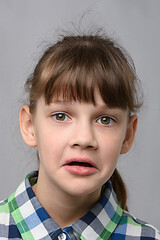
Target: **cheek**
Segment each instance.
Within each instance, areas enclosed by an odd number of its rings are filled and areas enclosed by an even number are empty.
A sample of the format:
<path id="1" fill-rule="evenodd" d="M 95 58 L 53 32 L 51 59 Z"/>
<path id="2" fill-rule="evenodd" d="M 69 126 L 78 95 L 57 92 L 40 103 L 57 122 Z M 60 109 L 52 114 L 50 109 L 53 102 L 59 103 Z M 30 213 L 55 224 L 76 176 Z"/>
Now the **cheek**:
<path id="1" fill-rule="evenodd" d="M 116 136 L 112 135 L 106 138 L 101 141 L 101 147 L 102 151 L 101 152 L 101 156 L 104 162 L 109 162 L 107 163 L 111 165 L 116 165 L 118 159 L 120 155 L 120 154 L 124 139 L 124 136 L 121 134 L 120 134 Z"/>
<path id="2" fill-rule="evenodd" d="M 119 158 L 122 144 L 122 141 L 120 141 L 116 139 L 113 140 L 115 141 L 111 141 L 105 144 L 103 142 L 104 149 L 103 147 L 103 151 L 101 151 L 101 164 L 100 169 L 101 169 L 100 173 L 102 182 L 101 183 L 102 186 L 106 181 L 108 181 L 112 175 L 116 167 L 118 159 Z"/>
<path id="3" fill-rule="evenodd" d="M 42 162 L 46 165 L 47 164 L 53 164 L 53 162 L 55 162 L 57 158 L 60 158 L 61 149 L 60 151 L 61 145 L 61 139 L 59 139 L 56 135 L 46 131 L 47 132 L 40 132 L 38 136 L 37 143 L 38 150 L 40 159 L 40 162 Z"/>

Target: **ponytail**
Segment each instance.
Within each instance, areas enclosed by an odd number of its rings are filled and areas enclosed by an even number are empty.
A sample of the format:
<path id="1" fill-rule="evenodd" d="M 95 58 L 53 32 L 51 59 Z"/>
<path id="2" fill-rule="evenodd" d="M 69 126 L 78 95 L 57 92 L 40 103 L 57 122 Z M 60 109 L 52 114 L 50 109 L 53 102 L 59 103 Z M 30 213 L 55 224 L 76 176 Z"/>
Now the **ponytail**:
<path id="1" fill-rule="evenodd" d="M 116 168 L 113 174 L 110 179 L 112 183 L 113 189 L 115 191 L 117 199 L 122 209 L 126 210 L 127 211 L 128 211 L 127 202 L 127 193 L 126 188 L 121 176 L 120 175 L 117 169 Z"/>

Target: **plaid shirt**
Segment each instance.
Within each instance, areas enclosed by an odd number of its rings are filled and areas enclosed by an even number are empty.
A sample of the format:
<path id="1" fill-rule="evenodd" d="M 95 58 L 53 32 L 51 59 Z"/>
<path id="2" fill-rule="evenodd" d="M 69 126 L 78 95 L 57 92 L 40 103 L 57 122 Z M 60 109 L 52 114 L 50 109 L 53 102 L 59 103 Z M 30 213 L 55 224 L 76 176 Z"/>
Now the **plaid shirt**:
<path id="1" fill-rule="evenodd" d="M 61 229 L 48 214 L 37 199 L 31 187 L 37 180 L 38 172 L 35 172 L 28 175 L 13 194 L 6 200 L 0 202 L 0 239 L 10 239 L 17 240 L 19 239 L 30 240 L 34 239 L 39 240 L 48 240 L 52 239 L 57 240 L 96 240 L 105 240 L 109 239 L 114 240 L 155 240 L 160 240 L 160 232 L 151 226 L 133 217 L 127 212 L 123 211 L 117 202 L 115 194 L 109 181 L 106 189 L 102 197 L 88 213 L 71 226 Z"/>

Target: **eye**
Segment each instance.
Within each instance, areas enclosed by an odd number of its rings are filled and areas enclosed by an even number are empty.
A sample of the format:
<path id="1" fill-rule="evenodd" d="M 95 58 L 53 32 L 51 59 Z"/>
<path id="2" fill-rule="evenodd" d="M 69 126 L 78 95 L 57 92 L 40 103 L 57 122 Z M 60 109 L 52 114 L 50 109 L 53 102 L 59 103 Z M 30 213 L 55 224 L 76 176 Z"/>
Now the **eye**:
<path id="1" fill-rule="evenodd" d="M 55 113 L 57 114 L 53 114 L 52 116 L 56 121 L 60 122 L 64 122 L 69 120 L 69 117 L 64 113 Z"/>
<path id="2" fill-rule="evenodd" d="M 99 118 L 98 118 L 97 122 L 103 125 L 107 125 L 107 126 L 112 124 L 116 121 L 114 119 L 108 116 L 103 116 Z"/>

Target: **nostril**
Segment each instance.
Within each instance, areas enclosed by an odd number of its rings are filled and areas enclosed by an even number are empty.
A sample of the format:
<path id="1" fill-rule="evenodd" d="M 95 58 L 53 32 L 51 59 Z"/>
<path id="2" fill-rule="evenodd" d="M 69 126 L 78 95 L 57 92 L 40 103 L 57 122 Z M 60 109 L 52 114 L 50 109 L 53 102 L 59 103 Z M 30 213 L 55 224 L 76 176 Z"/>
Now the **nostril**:
<path id="1" fill-rule="evenodd" d="M 94 145 L 80 144 L 74 144 L 71 146 L 77 148 L 75 147 L 80 148 L 85 149 L 83 148 L 92 149 L 96 148 L 98 147 Z"/>
<path id="2" fill-rule="evenodd" d="M 93 136 L 85 136 L 81 137 L 83 136 L 77 134 L 77 136 L 75 138 L 73 137 L 70 142 L 69 144 L 73 149 L 73 147 L 78 148 L 82 148 L 82 149 L 86 148 L 91 150 L 92 149 L 96 149 L 98 144 L 96 138 Z"/>

